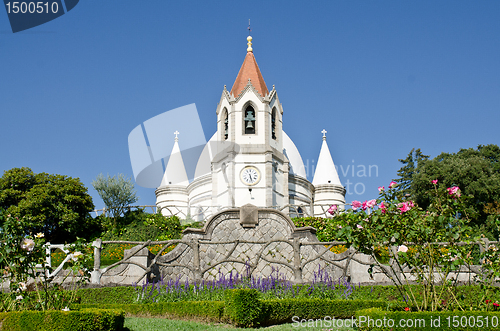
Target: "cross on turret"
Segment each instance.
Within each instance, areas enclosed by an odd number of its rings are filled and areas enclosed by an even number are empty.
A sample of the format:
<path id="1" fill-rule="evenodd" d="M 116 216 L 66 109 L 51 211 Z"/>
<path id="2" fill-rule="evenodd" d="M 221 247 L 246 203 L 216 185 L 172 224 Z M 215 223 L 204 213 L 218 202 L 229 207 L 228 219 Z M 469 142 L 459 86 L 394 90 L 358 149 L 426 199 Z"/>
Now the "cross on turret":
<path id="1" fill-rule="evenodd" d="M 177 130 L 174 132 L 175 136 L 175 141 L 178 142 L 178 136 L 179 132 Z"/>
<path id="2" fill-rule="evenodd" d="M 327 131 L 324 129 L 320 132 L 323 133 L 323 140 L 326 140 L 326 135 Z"/>

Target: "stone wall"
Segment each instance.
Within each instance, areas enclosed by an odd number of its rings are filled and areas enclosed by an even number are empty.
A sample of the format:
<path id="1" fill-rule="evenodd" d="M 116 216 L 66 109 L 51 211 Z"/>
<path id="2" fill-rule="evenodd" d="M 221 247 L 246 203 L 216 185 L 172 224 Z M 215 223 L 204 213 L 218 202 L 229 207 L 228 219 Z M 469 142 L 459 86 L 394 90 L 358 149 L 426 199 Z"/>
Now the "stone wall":
<path id="1" fill-rule="evenodd" d="M 157 260 L 161 267 L 161 276 L 165 279 L 201 279 L 212 280 L 217 278 L 219 273 L 226 275 L 233 271 L 246 275 L 250 272 L 253 276 L 262 277 L 267 277 L 274 271 L 291 280 L 299 282 L 306 281 L 312 281 L 315 272 L 320 267 L 328 269 L 329 273 L 340 277 L 344 272 L 348 252 L 338 255 L 328 251 L 324 253 L 325 258 L 334 261 L 339 261 L 340 268 L 319 259 L 306 263 L 310 259 L 316 257 L 323 247 L 301 245 L 305 243 L 318 241 L 315 235 L 316 230 L 312 227 L 296 228 L 290 218 L 278 211 L 271 209 L 260 209 L 250 204 L 237 209 L 229 209 L 215 215 L 208 221 L 203 229 L 185 229 L 183 240 L 192 244 L 180 244 L 171 252 Z"/>
<path id="2" fill-rule="evenodd" d="M 339 254 L 333 253 L 330 248 L 343 243 L 338 242 L 328 243 L 319 242 L 312 227 L 296 228 L 289 217 L 277 210 L 260 208 L 250 205 L 246 205 L 240 208 L 227 209 L 212 216 L 202 229 L 186 228 L 182 239 L 163 242 L 146 242 L 126 251 L 124 260 L 112 268 L 101 269 L 96 255 L 92 282 L 101 284 L 112 283 L 129 284 L 147 279 L 150 281 L 162 278 L 166 280 L 214 280 L 220 278 L 220 273 L 227 277 L 230 273 L 258 277 L 268 277 L 272 273 L 276 273 L 287 279 L 297 283 L 312 282 L 320 269 L 334 279 L 344 277 L 353 283 L 370 284 L 376 285 L 392 283 L 379 267 L 374 268 L 372 276 L 368 272 L 370 265 L 376 264 L 372 257 L 358 252 L 351 248 Z M 153 255 L 145 247 L 151 244 L 175 245 L 175 249 L 164 255 Z M 456 275 L 461 280 L 467 280 L 471 274 L 480 272 L 479 265 L 476 271 L 464 269 Z M 99 241 L 94 244 L 97 254 L 102 247 Z M 403 270 L 408 278 L 408 270 Z"/>

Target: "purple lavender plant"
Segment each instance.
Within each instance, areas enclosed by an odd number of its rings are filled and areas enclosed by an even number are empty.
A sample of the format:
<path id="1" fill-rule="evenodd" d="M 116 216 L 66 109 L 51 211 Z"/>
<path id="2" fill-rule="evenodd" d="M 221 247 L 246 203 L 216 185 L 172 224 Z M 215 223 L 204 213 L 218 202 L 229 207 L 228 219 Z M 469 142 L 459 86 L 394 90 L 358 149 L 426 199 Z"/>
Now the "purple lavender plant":
<path id="1" fill-rule="evenodd" d="M 189 278 L 182 282 L 180 276 L 174 280 L 170 279 L 165 282 L 162 277 L 158 282 L 150 284 L 146 281 L 142 286 L 135 284 L 138 302 L 147 302 L 193 300 L 222 300 L 225 289 L 244 288 L 256 289 L 261 292 L 264 298 L 291 298 L 301 296 L 314 297 L 328 299 L 350 298 L 356 287 L 344 278 L 335 279 L 329 275 L 325 268 L 319 266 L 317 271 L 313 275 L 313 281 L 307 285 L 295 285 L 290 281 L 286 279 L 285 275 L 273 266 L 269 277 L 256 277 L 251 275 L 251 267 L 249 262 L 246 262 L 243 275 L 233 270 L 226 275 L 219 268 L 216 279 L 210 281 L 206 280 L 190 283 Z"/>

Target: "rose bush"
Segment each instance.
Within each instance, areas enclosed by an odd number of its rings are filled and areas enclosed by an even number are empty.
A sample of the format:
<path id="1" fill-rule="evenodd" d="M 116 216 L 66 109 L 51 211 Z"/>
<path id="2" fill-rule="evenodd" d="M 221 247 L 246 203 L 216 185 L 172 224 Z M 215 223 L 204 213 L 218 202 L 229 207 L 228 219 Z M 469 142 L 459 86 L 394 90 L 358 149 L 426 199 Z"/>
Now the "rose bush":
<path id="1" fill-rule="evenodd" d="M 337 231 L 335 239 L 344 241 L 361 252 L 373 256 L 374 263 L 369 270 L 372 274 L 375 267 L 382 272 L 395 284 L 405 301 L 404 306 L 411 305 L 420 310 L 463 309 L 454 295 L 454 287 L 457 283 L 456 274 L 463 265 L 472 263 L 470 253 L 470 246 L 464 246 L 458 243 L 470 239 L 469 220 L 464 207 L 464 199 L 458 187 L 452 187 L 447 189 L 438 187 L 437 181 L 433 181 L 434 189 L 428 192 L 432 202 L 426 210 L 422 210 L 408 197 L 403 200 L 398 198 L 395 193 L 396 183 L 391 181 L 387 190 L 383 187 L 379 187 L 379 199 L 363 202 L 353 201 L 351 209 L 334 217 L 335 223 L 343 225 Z M 409 285 L 414 282 L 421 284 L 423 291 L 423 300 L 418 300 Z M 443 242 L 447 243 L 444 249 Z"/>
<path id="2" fill-rule="evenodd" d="M 24 218 L 20 219 L 10 215 L 6 215 L 0 235 L 0 268 L 3 272 L 4 279 L 9 281 L 9 292 L 6 300 L 0 301 L 0 311 L 61 309 L 69 306 L 76 298 L 76 287 L 81 283 L 88 280 L 90 273 L 85 267 L 89 262 L 89 256 L 82 253 L 86 246 L 83 242 L 79 241 L 67 246 L 68 250 L 68 256 L 66 264 L 66 275 L 62 281 L 69 284 L 65 291 L 59 284 L 52 283 L 53 279 L 49 277 L 53 270 L 46 262 L 46 245 L 43 233 L 31 234 L 26 232 L 28 222 Z"/>

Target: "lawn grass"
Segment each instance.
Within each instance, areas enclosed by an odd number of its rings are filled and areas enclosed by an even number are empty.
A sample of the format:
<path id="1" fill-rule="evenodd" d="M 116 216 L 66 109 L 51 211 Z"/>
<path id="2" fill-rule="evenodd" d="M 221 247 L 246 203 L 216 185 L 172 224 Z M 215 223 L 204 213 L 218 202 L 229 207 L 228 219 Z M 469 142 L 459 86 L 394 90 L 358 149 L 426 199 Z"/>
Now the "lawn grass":
<path id="1" fill-rule="evenodd" d="M 225 324 L 208 324 L 190 321 L 173 320 L 162 318 L 143 318 L 131 317 L 125 319 L 125 323 L 126 331 L 185 331 L 199 331 L 226 330 L 261 330 L 278 331 L 301 330 L 323 331 L 324 330 L 342 330 L 340 331 L 356 330 L 353 328 L 338 328 L 314 327 L 298 327 L 297 324 L 288 324 L 278 325 L 262 328 L 255 329 L 253 328 L 238 328 Z"/>

